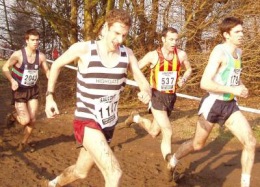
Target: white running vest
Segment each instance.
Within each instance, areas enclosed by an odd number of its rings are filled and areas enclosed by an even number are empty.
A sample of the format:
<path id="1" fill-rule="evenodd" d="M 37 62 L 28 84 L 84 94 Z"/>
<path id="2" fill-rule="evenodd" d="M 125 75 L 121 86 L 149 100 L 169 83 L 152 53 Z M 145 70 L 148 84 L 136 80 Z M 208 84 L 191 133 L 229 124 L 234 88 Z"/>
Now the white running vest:
<path id="1" fill-rule="evenodd" d="M 125 46 L 120 46 L 120 58 L 118 59 L 119 63 L 115 67 L 111 68 L 105 67 L 102 63 L 97 51 L 97 46 L 96 41 L 89 41 L 89 46 L 91 50 L 90 60 L 88 58 L 89 64 L 86 73 L 77 72 L 77 99 L 75 115 L 75 119 L 80 120 L 86 120 L 90 119 L 94 120 L 99 123 L 102 129 L 116 125 L 118 118 L 118 111 L 117 111 L 119 99 L 119 93 L 123 90 L 126 83 L 127 71 L 129 62 L 128 57 Z"/>

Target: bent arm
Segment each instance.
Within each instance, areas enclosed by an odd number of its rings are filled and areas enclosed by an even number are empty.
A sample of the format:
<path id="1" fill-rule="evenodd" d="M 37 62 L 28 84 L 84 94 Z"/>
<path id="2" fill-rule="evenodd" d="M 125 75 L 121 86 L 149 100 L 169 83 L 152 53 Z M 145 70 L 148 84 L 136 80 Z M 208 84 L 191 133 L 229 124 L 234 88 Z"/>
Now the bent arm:
<path id="1" fill-rule="evenodd" d="M 85 47 L 84 43 L 75 43 L 63 54 L 52 64 L 49 75 L 47 90 L 48 94 L 46 96 L 46 104 L 45 111 L 48 118 L 52 118 L 56 115 L 60 113 L 59 112 L 57 105 L 54 100 L 53 95 L 49 93 L 53 93 L 55 88 L 55 85 L 57 81 L 61 68 L 66 65 L 74 61 L 78 61 L 78 60 L 83 53 L 86 53 L 86 45 Z"/>
<path id="2" fill-rule="evenodd" d="M 46 56 L 45 55 L 41 53 L 41 57 L 40 55 L 41 61 L 41 66 L 43 69 L 48 80 L 49 76 L 50 71 L 46 60 Z"/>
<path id="3" fill-rule="evenodd" d="M 54 92 L 55 86 L 56 83 L 60 72 L 62 67 L 75 61 L 78 61 L 82 51 L 81 49 L 82 47 L 82 43 L 75 43 L 64 53 L 57 59 L 55 60 L 50 69 L 49 77 L 48 81 L 48 85 L 47 90 L 50 92 Z"/>
<path id="4" fill-rule="evenodd" d="M 150 86 L 148 82 L 143 74 L 140 69 L 138 65 L 138 64 L 137 60 L 132 51 L 133 50 L 128 49 L 129 58 L 130 62 L 130 67 L 133 74 L 134 79 L 137 83 L 141 91 L 141 92 L 145 92 L 147 95 L 150 101 L 151 94 L 151 91 Z"/>
<path id="5" fill-rule="evenodd" d="M 18 51 L 15 51 L 10 57 L 4 64 L 2 68 L 2 71 L 5 76 L 10 82 L 11 83 L 13 82 L 11 81 L 15 81 L 14 80 L 11 75 L 9 68 L 13 66 L 17 63 L 19 62 L 19 56 Z"/>
<path id="6" fill-rule="evenodd" d="M 186 52 L 182 51 L 182 56 L 181 60 L 183 65 L 184 65 L 185 69 L 185 71 L 182 77 L 182 78 L 184 81 L 185 83 L 187 80 L 187 78 L 188 80 L 192 72 L 192 68 L 187 56 Z"/>
<path id="7" fill-rule="evenodd" d="M 155 61 L 154 59 L 158 58 L 158 56 L 156 52 L 154 55 L 154 51 L 150 51 L 152 52 L 148 52 L 140 61 L 139 59 L 138 65 L 140 69 L 141 69 L 150 64 L 153 64 L 150 66 L 154 66 L 153 61 Z"/>

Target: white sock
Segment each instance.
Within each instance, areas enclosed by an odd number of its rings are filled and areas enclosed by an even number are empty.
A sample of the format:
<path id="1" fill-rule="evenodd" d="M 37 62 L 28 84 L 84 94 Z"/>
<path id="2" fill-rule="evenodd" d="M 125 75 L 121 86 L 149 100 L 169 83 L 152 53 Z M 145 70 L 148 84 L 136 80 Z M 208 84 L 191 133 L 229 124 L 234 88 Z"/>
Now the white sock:
<path id="1" fill-rule="evenodd" d="M 49 182 L 48 186 L 51 187 L 56 187 L 56 186 L 58 182 L 58 178 L 59 176 L 56 177 L 56 178 L 50 181 Z"/>
<path id="2" fill-rule="evenodd" d="M 248 174 L 243 174 L 242 172 L 241 179 L 241 186 L 245 187 L 249 187 L 250 185 L 250 177 L 252 177 Z"/>
<path id="3" fill-rule="evenodd" d="M 138 122 L 140 118 L 140 115 L 138 114 L 136 115 L 134 115 L 133 120 L 135 123 L 139 123 Z"/>
<path id="4" fill-rule="evenodd" d="M 169 162 L 172 167 L 175 167 L 177 164 L 179 160 L 176 158 L 175 153 L 170 160 Z"/>

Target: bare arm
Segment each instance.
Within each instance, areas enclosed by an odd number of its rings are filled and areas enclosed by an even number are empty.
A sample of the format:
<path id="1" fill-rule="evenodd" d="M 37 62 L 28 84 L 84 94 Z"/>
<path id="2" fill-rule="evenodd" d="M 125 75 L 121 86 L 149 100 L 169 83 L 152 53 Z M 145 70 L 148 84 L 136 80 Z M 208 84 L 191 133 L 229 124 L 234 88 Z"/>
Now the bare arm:
<path id="1" fill-rule="evenodd" d="M 13 66 L 17 63 L 18 63 L 19 59 L 18 53 L 16 50 L 11 56 L 4 64 L 2 68 L 2 71 L 6 78 L 11 82 L 12 80 L 13 79 L 9 70 L 9 68 Z"/>
<path id="2" fill-rule="evenodd" d="M 10 81 L 12 90 L 14 90 L 18 89 L 18 83 L 13 79 L 9 70 L 9 68 L 14 66 L 15 64 L 19 63 L 20 56 L 20 52 L 19 51 L 15 51 L 11 56 L 5 63 L 2 68 L 2 71 L 6 78 Z"/>
<path id="3" fill-rule="evenodd" d="M 182 77 L 179 79 L 178 84 L 179 87 L 182 87 L 190 76 L 192 72 L 192 68 L 189 61 L 188 60 L 187 53 L 183 51 L 180 50 L 179 53 L 179 57 L 182 65 L 184 65 L 185 69 L 185 71 Z"/>
<path id="4" fill-rule="evenodd" d="M 136 57 L 134 55 L 131 49 L 128 49 L 128 53 L 130 62 L 130 67 L 133 74 L 133 76 L 139 87 L 141 91 L 138 95 L 139 98 L 142 102 L 147 103 L 150 101 L 151 95 L 151 91 L 150 86 L 148 82 L 143 74 L 139 68 Z"/>
<path id="5" fill-rule="evenodd" d="M 40 53 L 41 66 L 43 69 L 47 78 L 49 78 L 49 75 L 50 71 L 46 60 L 46 56 L 42 53 Z"/>
<path id="6" fill-rule="evenodd" d="M 139 68 L 141 69 L 146 66 L 149 65 L 152 67 L 155 66 L 158 59 L 158 55 L 156 51 L 150 51 L 152 52 L 148 52 L 138 63 Z"/>
<path id="7" fill-rule="evenodd" d="M 79 61 L 80 57 L 86 53 L 87 53 L 87 46 L 85 42 L 81 42 L 79 43 L 75 43 L 52 64 L 50 71 L 48 82 L 47 91 L 50 92 L 54 92 L 55 86 L 56 83 L 61 69 L 64 66 L 74 61 L 80 62 Z M 55 102 L 52 94 L 50 94 L 46 96 L 46 104 L 45 111 L 48 118 L 52 118 L 57 114 L 59 114 L 59 111 Z"/>

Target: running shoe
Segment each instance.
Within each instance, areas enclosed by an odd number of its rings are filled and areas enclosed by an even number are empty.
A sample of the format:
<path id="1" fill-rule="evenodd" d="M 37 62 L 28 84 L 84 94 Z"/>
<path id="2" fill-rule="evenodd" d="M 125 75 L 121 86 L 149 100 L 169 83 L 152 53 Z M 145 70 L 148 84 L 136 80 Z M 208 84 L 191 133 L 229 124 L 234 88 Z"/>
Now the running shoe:
<path id="1" fill-rule="evenodd" d="M 51 181 L 47 179 L 43 179 L 41 183 L 41 187 L 62 187 L 58 184 L 56 184 Z"/>
<path id="2" fill-rule="evenodd" d="M 125 127 L 129 127 L 134 123 L 134 119 L 133 121 L 135 115 L 138 115 L 139 114 L 138 111 L 132 111 L 128 118 L 125 120 Z"/>
<path id="3" fill-rule="evenodd" d="M 35 148 L 29 144 L 19 143 L 17 147 L 17 151 L 24 152 L 31 152 L 31 153 L 35 151 Z"/>
<path id="4" fill-rule="evenodd" d="M 170 159 L 171 159 L 173 155 L 171 154 L 167 154 L 166 157 L 165 161 L 166 159 L 166 176 L 168 181 L 170 182 L 174 180 L 174 175 L 175 167 L 172 167 L 170 164 Z"/>

